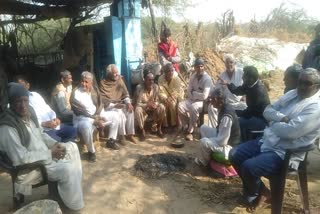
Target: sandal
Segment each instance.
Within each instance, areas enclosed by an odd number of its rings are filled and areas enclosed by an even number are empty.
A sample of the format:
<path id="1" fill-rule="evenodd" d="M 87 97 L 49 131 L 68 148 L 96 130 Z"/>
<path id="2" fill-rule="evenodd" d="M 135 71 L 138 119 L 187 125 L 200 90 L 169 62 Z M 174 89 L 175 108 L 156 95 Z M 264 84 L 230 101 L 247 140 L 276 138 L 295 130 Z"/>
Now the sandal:
<path id="1" fill-rule="evenodd" d="M 247 212 L 251 213 L 255 212 L 258 207 L 260 207 L 258 208 L 264 207 L 264 203 L 268 204 L 272 203 L 271 202 L 270 190 L 265 187 L 264 186 L 260 192 L 259 196 L 251 202 L 247 202 L 246 209 Z"/>

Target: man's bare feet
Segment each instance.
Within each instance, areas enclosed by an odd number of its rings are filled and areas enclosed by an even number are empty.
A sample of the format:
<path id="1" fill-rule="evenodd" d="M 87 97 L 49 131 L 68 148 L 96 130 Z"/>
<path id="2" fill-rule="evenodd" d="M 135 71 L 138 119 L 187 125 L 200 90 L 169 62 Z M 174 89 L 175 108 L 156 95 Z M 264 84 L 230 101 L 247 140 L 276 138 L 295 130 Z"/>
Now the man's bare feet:
<path id="1" fill-rule="evenodd" d="M 133 135 L 127 135 L 126 138 L 127 140 L 135 144 L 137 144 L 137 142 Z"/>
<path id="2" fill-rule="evenodd" d="M 145 130 L 143 129 L 141 129 L 140 137 L 140 141 L 145 141 L 146 137 Z"/>
<path id="3" fill-rule="evenodd" d="M 187 135 L 186 133 L 185 139 L 188 141 L 193 141 L 193 134 L 192 133 L 188 133 Z"/>
<path id="4" fill-rule="evenodd" d="M 157 135 L 161 138 L 164 138 L 165 136 L 161 129 L 158 129 Z"/>

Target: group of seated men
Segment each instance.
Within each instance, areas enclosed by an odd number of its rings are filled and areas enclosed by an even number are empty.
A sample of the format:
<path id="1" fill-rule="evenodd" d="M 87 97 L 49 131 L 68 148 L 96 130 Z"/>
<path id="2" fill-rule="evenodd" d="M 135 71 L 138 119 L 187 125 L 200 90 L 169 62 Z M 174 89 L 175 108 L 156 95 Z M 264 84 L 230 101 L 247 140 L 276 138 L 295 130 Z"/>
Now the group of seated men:
<path id="1" fill-rule="evenodd" d="M 28 92 L 30 106 L 35 110 L 38 122 L 46 133 L 58 142 L 66 142 L 74 139 L 78 136 L 83 143 L 87 146 L 88 152 L 84 157 L 91 162 L 96 162 L 96 156 L 93 135 L 94 129 L 102 130 L 102 133 L 107 133 L 106 147 L 116 150 L 120 148 L 119 144 L 124 145 L 126 140 L 136 143 L 135 132 L 136 129 L 142 142 L 146 137 L 146 122 L 153 133 L 162 138 L 165 136 L 164 127 L 181 128 L 185 133 L 186 140 L 193 140 L 193 133 L 199 123 L 199 116 L 207 105 L 208 111 L 209 126 L 213 128 L 218 127 L 219 114 L 218 109 L 211 102 L 206 102 L 213 90 L 219 89 L 226 97 L 226 101 L 236 112 L 239 122 L 241 143 L 251 139 L 251 130 L 263 130 L 267 124 L 267 120 L 263 116 L 264 109 L 270 103 L 267 90 L 259 78 L 258 70 L 252 66 L 246 66 L 243 70 L 235 67 L 236 62 L 232 55 L 226 55 L 225 60 L 226 69 L 218 78 L 214 85 L 212 79 L 205 70 L 205 61 L 200 58 L 195 59 L 194 71 L 191 75 L 187 88 L 186 97 L 184 101 L 184 92 L 181 80 L 172 63 L 165 64 L 162 69 L 162 74 L 159 78 L 157 83 L 154 82 L 154 75 L 149 69 L 143 72 L 143 82 L 136 87 L 132 102 L 125 83 L 119 74 L 116 65 L 111 64 L 106 67 L 105 78 L 100 81 L 98 86 L 94 86 L 94 77 L 91 72 L 85 71 L 81 74 L 81 82 L 76 88 L 72 89 L 72 74 L 68 71 L 61 72 L 61 79 L 52 92 L 52 101 L 53 111 L 38 92 Z M 22 84 L 29 91 L 30 85 L 28 80 L 22 76 L 16 76 L 15 81 Z"/>
<path id="2" fill-rule="evenodd" d="M 201 166 L 207 166 L 212 159 L 215 152 L 221 154 L 235 169 L 242 181 L 243 185 L 243 189 L 241 201 L 248 209 L 252 211 L 263 202 L 270 202 L 270 191 L 264 184 L 261 179 L 262 175 L 264 177 L 280 173 L 286 149 L 294 149 L 307 146 L 313 144 L 320 134 L 320 122 L 314 119 L 320 117 L 320 89 L 320 72 L 315 69 L 311 68 L 302 69 L 301 65 L 294 65 L 287 68 L 284 75 L 284 80 L 285 86 L 284 95 L 278 99 L 275 103 L 269 105 L 269 100 L 262 85 L 259 86 L 259 82 L 253 79 L 249 81 L 247 75 L 255 70 L 250 66 L 244 68 L 243 80 L 243 84 L 237 87 L 228 81 L 220 77 L 223 88 L 216 87 L 209 96 L 210 103 L 213 108 L 212 112 L 218 116 L 211 119 L 214 126 L 202 125 L 200 129 L 201 136 L 200 145 L 200 153 L 199 157 L 195 158 L 195 163 Z M 243 111 L 238 111 L 231 103 L 227 93 L 224 92 L 225 88 L 235 94 L 246 94 L 246 100 L 247 108 Z M 300 161 L 304 160 L 305 152 L 294 153 L 290 161 L 290 167 L 297 169 Z M 248 139 L 251 128 L 262 129 L 263 133 L 262 137 Z M 252 104 L 259 102 L 261 101 L 260 105 L 255 105 L 255 108 L 250 108 Z M 245 114 L 251 111 L 251 116 L 249 117 Z M 241 102 L 241 98 L 237 101 Z"/>
<path id="3" fill-rule="evenodd" d="M 245 141 L 251 138 L 250 134 L 252 130 L 263 130 L 267 123 L 263 116 L 263 112 L 265 108 L 270 102 L 267 90 L 265 86 L 259 78 L 258 70 L 253 66 L 247 66 L 242 69 L 235 67 L 236 63 L 234 57 L 231 55 L 225 55 L 225 62 L 226 70 L 220 74 L 220 75 L 214 85 L 212 79 L 204 69 L 204 62 L 201 58 L 196 59 L 194 67 L 195 71 L 190 78 L 187 91 L 187 99 L 179 103 L 179 112 L 182 123 L 182 127 L 186 130 L 186 140 L 193 140 L 193 133 L 198 124 L 199 115 L 207 106 L 208 110 L 208 119 L 210 127 L 217 127 L 218 123 L 218 111 L 211 102 L 205 102 L 211 99 L 210 93 L 219 89 L 225 98 L 227 103 L 234 109 L 239 120 L 241 135 L 241 141 Z"/>
<path id="4" fill-rule="evenodd" d="M 119 149 L 118 143 L 123 144 L 125 138 L 135 144 L 135 124 L 141 140 L 146 138 L 146 123 L 151 122 L 151 131 L 161 137 L 165 134 L 163 128 L 181 126 L 186 134 L 186 140 L 192 140 L 194 131 L 198 125 L 199 115 L 208 103 L 209 124 L 201 127 L 201 156 L 195 159 L 197 164 L 207 165 L 212 151 L 222 152 L 235 168 L 243 182 L 243 195 L 249 205 L 254 205 L 268 192 L 259 177 L 279 172 L 285 149 L 311 144 L 319 134 L 320 123 L 311 120 L 320 116 L 319 88 L 320 78 L 318 71 L 314 69 L 303 69 L 298 66 L 290 66 L 285 73 L 286 94 L 273 104 L 270 103 L 266 88 L 259 78 L 257 68 L 248 65 L 242 69 L 235 68 L 235 59 L 228 54 L 225 58 L 226 70 L 221 74 L 215 85 L 204 68 L 205 62 L 200 58 L 196 59 L 194 65 L 195 72 L 190 77 L 185 101 L 180 78 L 171 62 L 163 66 L 163 72 L 156 85 L 152 72 L 144 70 L 144 82 L 136 87 L 132 102 L 125 84 L 118 72 L 117 67 L 113 64 L 107 66 L 105 76 L 96 87 L 93 83 L 95 78 L 91 72 L 85 71 L 81 73 L 81 84 L 72 90 L 72 77 L 69 71 L 61 72 L 61 81 L 52 92 L 54 112 L 38 93 L 29 91 L 30 83 L 21 76 L 16 77 L 16 83 L 10 83 L 8 88 L 9 106 L 1 115 L 0 132 L 3 137 L 0 146 L 0 150 L 6 152 L 15 165 L 37 161 L 44 161 L 48 174 L 49 180 L 58 181 L 59 194 L 67 207 L 76 210 L 84 207 L 81 186 L 81 161 L 76 146 L 72 141 L 78 136 L 88 147 L 87 159 L 92 162 L 97 161 L 93 141 L 93 131 L 95 127 L 102 129 L 108 126 L 106 146 L 112 149 Z M 16 193 L 28 194 L 31 190 L 31 185 L 39 179 L 39 171 L 22 175 L 21 180 L 29 181 L 16 184 Z M 250 133 L 255 130 L 264 130 L 262 139 L 253 139 Z M 303 158 L 303 154 L 296 154 L 295 160 L 299 161 Z M 293 166 L 297 168 L 297 162 L 293 162 Z"/>

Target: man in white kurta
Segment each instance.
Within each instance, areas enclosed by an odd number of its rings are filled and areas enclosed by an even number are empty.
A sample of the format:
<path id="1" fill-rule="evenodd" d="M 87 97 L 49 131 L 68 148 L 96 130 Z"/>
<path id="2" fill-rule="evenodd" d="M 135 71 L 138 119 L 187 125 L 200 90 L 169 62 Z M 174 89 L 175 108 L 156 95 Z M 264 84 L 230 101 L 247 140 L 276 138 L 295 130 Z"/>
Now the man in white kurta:
<path id="1" fill-rule="evenodd" d="M 197 58 L 195 62 L 195 72 L 190 78 L 188 87 L 187 91 L 188 99 L 179 103 L 178 108 L 179 115 L 183 126 L 188 125 L 187 131 L 186 140 L 193 140 L 192 134 L 194 130 L 197 126 L 197 122 L 199 117 L 199 113 L 201 113 L 203 109 L 203 101 L 208 98 L 209 94 L 213 87 L 213 83 L 211 77 L 204 70 L 204 62 L 201 58 Z"/>
<path id="2" fill-rule="evenodd" d="M 242 96 L 238 96 L 230 92 L 230 91 L 226 85 L 227 84 L 233 83 L 236 87 L 241 86 L 243 83 L 242 77 L 243 75 L 243 70 L 240 68 L 236 67 L 236 63 L 235 58 L 231 55 L 226 55 L 224 59 L 225 63 L 226 70 L 221 73 L 217 82 L 216 83 L 215 88 L 217 89 L 221 89 L 224 94 L 225 94 L 226 98 L 226 103 L 231 106 L 234 110 L 243 110 L 247 108 L 246 102 L 242 100 Z M 212 107 L 212 105 L 209 105 L 208 110 L 208 114 L 209 126 L 214 127 L 215 127 L 216 123 L 217 114 L 217 110 Z"/>
<path id="3" fill-rule="evenodd" d="M 66 141 L 74 141 L 77 136 L 76 130 L 73 126 L 62 123 L 50 106 L 48 105 L 40 94 L 36 92 L 29 92 L 29 103 L 31 107 L 35 110 L 38 120 L 39 123 L 47 134 L 56 140 L 59 141 L 65 142 Z"/>
<path id="4" fill-rule="evenodd" d="M 29 92 L 29 104 L 34 110 L 36 114 L 39 123 L 43 129 L 46 133 L 57 141 L 67 142 L 68 141 L 74 141 L 77 136 L 75 128 L 73 126 L 62 123 L 55 113 L 40 94 L 36 92 Z M 25 77 L 21 76 L 17 76 L 16 81 L 24 86 L 28 91 L 30 88 L 30 83 Z"/>
<path id="5" fill-rule="evenodd" d="M 25 112 L 28 112 L 28 97 L 27 92 L 20 83 L 9 87 L 9 93 L 10 109 L 6 110 L 5 115 L 1 115 L 0 135 L 1 137 L 0 146 L 0 150 L 5 152 L 12 162 L 14 166 L 16 166 L 39 161 L 46 167 L 49 181 L 57 181 L 59 194 L 62 200 L 67 207 L 73 210 L 78 210 L 84 207 L 83 197 L 81 184 L 82 176 L 82 169 L 81 162 L 77 145 L 71 142 L 60 144 L 43 132 L 42 131 L 41 127 L 37 126 L 30 118 L 30 116 L 23 117 L 18 114 L 15 106 L 20 105 L 24 102 L 23 107 Z M 32 185 L 42 180 L 40 170 L 36 170 L 30 171 L 26 170 L 18 175 L 17 183 L 13 184 L 15 185 L 16 194 L 20 193 L 24 195 L 30 195 L 32 190 Z M 20 122 L 20 127 L 24 128 L 29 137 L 25 137 L 25 140 L 23 141 L 17 127 L 6 122 L 8 117 Z M 12 91 L 18 89 L 20 92 L 24 89 L 26 93 L 13 97 L 18 94 Z M 64 150 L 62 153 L 57 150 L 57 145 Z M 20 103 L 15 103 L 18 98 Z"/>
<path id="6" fill-rule="evenodd" d="M 233 146 L 240 142 L 240 130 L 239 125 L 238 118 L 234 110 L 230 105 L 226 104 L 226 97 L 223 93 L 221 89 L 216 89 L 210 94 L 211 105 L 218 110 L 218 115 L 217 126 L 213 128 L 203 124 L 200 128 L 201 139 L 200 140 L 200 147 L 201 155 L 195 159 L 196 163 L 206 166 L 210 160 L 210 155 L 213 152 L 218 152 L 224 155 L 224 157 L 227 161 L 229 152 Z"/>
<path id="7" fill-rule="evenodd" d="M 95 126 L 102 127 L 109 125 L 108 140 L 115 140 L 117 137 L 120 117 L 118 113 L 114 111 L 105 111 L 104 109 L 100 110 L 101 104 L 99 100 L 100 99 L 99 95 L 97 91 L 93 86 L 93 75 L 89 72 L 86 71 L 82 73 L 81 78 L 82 78 L 80 87 L 76 88 L 74 92 L 71 97 L 71 103 L 74 112 L 73 123 L 82 139 L 87 146 L 88 151 L 89 161 L 94 162 L 96 161 L 95 149 L 93 143 L 93 133 Z M 107 141 L 107 147 L 110 143 L 111 141 Z M 101 121 L 99 117 L 103 118 Z M 117 148 L 116 146 L 113 148 Z"/>

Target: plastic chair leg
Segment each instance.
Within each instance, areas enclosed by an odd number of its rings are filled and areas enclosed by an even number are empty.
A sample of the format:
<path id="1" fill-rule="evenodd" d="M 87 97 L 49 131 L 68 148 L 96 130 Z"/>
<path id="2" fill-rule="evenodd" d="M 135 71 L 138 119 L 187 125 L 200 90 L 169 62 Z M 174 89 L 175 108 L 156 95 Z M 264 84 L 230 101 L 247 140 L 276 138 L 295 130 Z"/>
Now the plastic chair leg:
<path id="1" fill-rule="evenodd" d="M 301 201 L 303 205 L 304 213 L 310 213 L 309 206 L 308 186 L 307 179 L 307 173 L 305 165 L 304 167 L 303 165 L 302 169 L 298 170 L 297 183 L 300 193 L 300 195 Z M 304 162 L 303 164 L 305 164 Z"/>
<path id="2" fill-rule="evenodd" d="M 282 207 L 284 195 L 284 191 L 286 179 L 284 178 L 274 177 L 270 179 L 269 178 L 271 190 L 271 213 L 274 214 L 281 214 L 282 212 Z"/>

